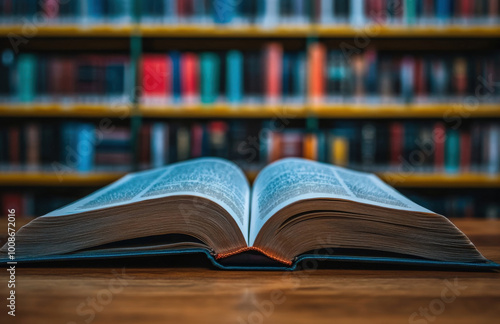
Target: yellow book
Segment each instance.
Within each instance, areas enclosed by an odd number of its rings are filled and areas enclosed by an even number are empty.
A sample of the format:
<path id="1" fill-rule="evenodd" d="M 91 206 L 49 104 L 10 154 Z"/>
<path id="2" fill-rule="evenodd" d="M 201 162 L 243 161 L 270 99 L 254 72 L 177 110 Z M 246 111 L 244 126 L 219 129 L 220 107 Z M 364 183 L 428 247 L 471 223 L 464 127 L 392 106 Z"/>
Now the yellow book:
<path id="1" fill-rule="evenodd" d="M 332 151 L 332 160 L 333 164 L 341 166 L 345 166 L 348 164 L 349 152 L 349 143 L 347 139 L 343 137 L 335 137 L 332 142 L 331 153 Z"/>

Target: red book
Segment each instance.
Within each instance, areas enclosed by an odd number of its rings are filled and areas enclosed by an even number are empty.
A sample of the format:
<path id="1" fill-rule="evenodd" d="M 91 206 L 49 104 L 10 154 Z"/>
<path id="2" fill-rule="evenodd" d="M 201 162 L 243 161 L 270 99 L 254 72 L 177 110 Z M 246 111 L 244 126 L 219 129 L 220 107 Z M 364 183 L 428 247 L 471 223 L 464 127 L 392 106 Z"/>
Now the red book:
<path id="1" fill-rule="evenodd" d="M 75 95 L 75 84 L 76 74 L 75 63 L 73 59 L 66 59 L 61 60 L 62 72 L 62 76 L 61 95 L 68 96 Z"/>
<path id="2" fill-rule="evenodd" d="M 142 169 L 143 168 L 149 168 L 150 166 L 150 156 L 151 134 L 151 125 L 149 124 L 145 124 L 141 126 L 140 131 L 139 137 L 140 137 L 139 159 L 139 163 Z"/>
<path id="3" fill-rule="evenodd" d="M 189 0 L 177 0 L 177 13 L 179 17 L 183 17 L 186 15 L 187 9 L 187 1 Z M 176 1 L 174 0 L 173 0 L 171 1 Z"/>
<path id="4" fill-rule="evenodd" d="M 326 49 L 322 44 L 317 43 L 310 46 L 309 51 L 309 96 L 312 103 L 318 103 L 322 101 L 324 96 L 325 83 L 325 79 L 324 75 L 325 71 Z"/>
<path id="5" fill-rule="evenodd" d="M 277 102 L 281 96 L 282 80 L 282 59 L 283 53 L 282 46 L 276 43 L 272 43 L 267 46 L 266 51 L 266 61 L 265 65 L 266 69 L 265 74 L 266 82 L 265 80 L 266 88 L 266 99 L 271 102 Z"/>
<path id="6" fill-rule="evenodd" d="M 63 60 L 59 58 L 53 58 L 48 60 L 49 64 L 49 90 L 51 95 L 55 96 L 59 96 L 63 94 L 64 90 L 64 72 L 63 74 L 64 69 Z"/>
<path id="7" fill-rule="evenodd" d="M 467 63 L 465 59 L 463 58 L 459 58 L 455 60 L 454 65 L 454 87 L 457 95 L 461 95 L 462 96 L 466 94 L 467 88 Z"/>
<path id="8" fill-rule="evenodd" d="M 172 84 L 171 79 L 171 73 L 172 69 L 170 57 L 163 55 L 148 54 L 143 56 L 141 64 L 142 86 L 143 87 L 142 92 L 143 96 L 146 101 L 151 98 L 160 99 L 164 99 L 168 97 L 171 92 L 171 88 Z"/>
<path id="9" fill-rule="evenodd" d="M 16 217 L 20 217 L 25 216 L 24 213 L 24 200 L 22 195 L 20 194 L 7 193 L 2 196 L 2 207 L 4 212 L 7 212 L 7 210 L 14 209 L 15 211 Z"/>
<path id="10" fill-rule="evenodd" d="M 43 10 L 45 14 L 45 17 L 49 19 L 53 19 L 57 17 L 59 12 L 59 0 L 44 0 L 43 5 Z"/>
<path id="11" fill-rule="evenodd" d="M 470 132 L 466 131 L 460 133 L 460 167 L 463 172 L 467 172 L 470 171 L 471 159 L 471 137 Z"/>
<path id="12" fill-rule="evenodd" d="M 390 125 L 390 162 L 391 166 L 395 166 L 400 165 L 404 147 L 404 127 L 402 123 L 398 122 L 395 122 Z"/>
<path id="13" fill-rule="evenodd" d="M 8 136 L 9 142 L 8 149 L 9 147 L 9 160 L 10 164 L 14 165 L 18 165 L 20 162 L 20 131 L 19 127 L 14 126 L 9 128 L 9 132 Z"/>
<path id="14" fill-rule="evenodd" d="M 434 164 L 437 171 L 442 171 L 444 168 L 445 153 L 445 149 L 446 131 L 444 123 L 439 122 L 435 124 L 433 132 L 433 138 L 435 151 L 434 156 Z"/>
<path id="15" fill-rule="evenodd" d="M 461 0 L 461 12 L 460 12 L 462 17 L 468 17 L 472 16 L 473 12 L 473 0 Z"/>
<path id="16" fill-rule="evenodd" d="M 375 21 L 381 23 L 383 22 L 386 15 L 387 8 L 386 10 L 385 5 L 386 5 L 385 0 L 372 0 L 372 6 L 373 12 L 369 12 L 369 17 L 374 15 Z"/>
<path id="17" fill-rule="evenodd" d="M 268 144 L 268 155 L 269 161 L 267 162 L 273 162 L 280 159 L 282 156 L 282 134 L 277 132 L 271 132 L 269 133 Z"/>
<path id="18" fill-rule="evenodd" d="M 40 129 L 38 124 L 32 123 L 28 123 L 25 128 L 26 140 L 26 161 L 28 166 L 33 167 L 38 165 L 40 160 Z"/>
<path id="19" fill-rule="evenodd" d="M 422 97 L 426 95 L 425 82 L 425 68 L 424 59 L 422 58 L 417 58 L 415 61 L 415 78 L 416 96 L 418 97 Z"/>
<path id="20" fill-rule="evenodd" d="M 192 141 L 191 146 L 191 156 L 192 158 L 197 157 L 201 157 L 202 155 L 203 141 L 203 126 L 199 124 L 194 124 L 191 129 L 192 133 L 191 140 Z"/>
<path id="21" fill-rule="evenodd" d="M 184 100 L 188 103 L 193 103 L 199 95 L 198 84 L 199 86 L 199 67 L 198 56 L 193 53 L 187 53 L 182 55 L 181 62 L 181 89 Z"/>
<path id="22" fill-rule="evenodd" d="M 489 17 L 492 18 L 496 18 L 498 14 L 499 1 L 497 0 L 489 0 L 488 6 L 489 8 Z"/>

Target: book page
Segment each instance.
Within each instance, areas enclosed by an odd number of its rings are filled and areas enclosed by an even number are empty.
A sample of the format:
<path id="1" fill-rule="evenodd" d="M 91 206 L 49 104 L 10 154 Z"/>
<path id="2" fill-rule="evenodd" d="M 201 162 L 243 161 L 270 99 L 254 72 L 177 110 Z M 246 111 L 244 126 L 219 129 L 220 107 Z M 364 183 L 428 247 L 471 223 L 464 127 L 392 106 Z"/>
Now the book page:
<path id="1" fill-rule="evenodd" d="M 246 239 L 248 235 L 250 188 L 245 175 L 234 163 L 219 158 L 201 158 L 185 162 L 182 162 L 156 169 L 129 174 L 112 184 L 76 202 L 45 215 L 46 216 L 60 216 L 133 203 L 150 199 L 171 196 L 187 195 L 209 199 L 220 205 L 230 213 L 240 228 Z M 204 203 L 204 200 L 193 198 L 194 209 L 197 204 Z M 164 211 L 167 216 L 168 211 Z"/>
<path id="2" fill-rule="evenodd" d="M 298 158 L 287 158 L 274 163 L 263 169 L 254 183 L 251 211 L 250 238 L 250 245 L 252 245 L 260 229 L 269 218 L 285 206 L 301 200 L 315 198 L 323 198 L 344 199 L 389 208 L 409 211 L 432 212 L 414 203 L 386 184 L 373 174 L 355 171 L 331 165 Z"/>

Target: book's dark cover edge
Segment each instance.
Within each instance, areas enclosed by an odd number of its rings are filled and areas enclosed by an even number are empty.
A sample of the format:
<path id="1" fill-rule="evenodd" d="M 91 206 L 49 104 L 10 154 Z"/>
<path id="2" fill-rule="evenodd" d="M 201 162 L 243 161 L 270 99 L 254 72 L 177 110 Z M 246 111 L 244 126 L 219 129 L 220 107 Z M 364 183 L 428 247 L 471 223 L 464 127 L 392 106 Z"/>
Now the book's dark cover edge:
<path id="1" fill-rule="evenodd" d="M 27 263 L 33 264 L 57 261 L 87 260 L 94 260 L 114 258 L 143 257 L 162 256 L 186 254 L 204 254 L 215 267 L 226 270 L 258 270 L 293 271 L 301 268 L 300 264 L 309 260 L 333 262 L 342 264 L 349 263 L 362 263 L 384 265 L 395 265 L 431 268 L 440 268 L 448 270 L 479 271 L 484 271 L 493 270 L 500 271 L 500 265 L 492 261 L 471 263 L 427 260 L 406 258 L 388 257 L 350 256 L 340 255 L 328 255 L 306 254 L 301 255 L 296 258 L 291 266 L 284 265 L 267 265 L 235 264 L 227 263 L 223 260 L 216 260 L 215 256 L 207 249 L 199 248 L 194 249 L 172 250 L 166 250 L 139 252 L 103 253 L 95 254 L 91 253 L 81 254 L 69 254 L 22 258 L 16 258 L 15 260 L 1 259 L 0 264 L 8 266 L 14 262 L 18 264 Z"/>

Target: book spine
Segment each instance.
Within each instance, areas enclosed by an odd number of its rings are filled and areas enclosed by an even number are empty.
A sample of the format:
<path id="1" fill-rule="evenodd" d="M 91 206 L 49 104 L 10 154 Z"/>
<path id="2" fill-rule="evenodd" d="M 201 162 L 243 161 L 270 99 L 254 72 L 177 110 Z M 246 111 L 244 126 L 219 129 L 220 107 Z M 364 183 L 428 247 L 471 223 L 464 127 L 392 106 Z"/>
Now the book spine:
<path id="1" fill-rule="evenodd" d="M 278 24 L 279 20 L 279 0 L 266 0 L 265 3 L 265 9 L 263 17 L 263 27 L 266 28 L 272 28 Z"/>
<path id="2" fill-rule="evenodd" d="M 403 5 L 405 23 L 408 25 L 414 25 L 416 22 L 417 1 L 418 0 L 405 0 L 404 3 L 404 7 Z"/>
<path id="3" fill-rule="evenodd" d="M 276 103 L 280 100 L 281 96 L 282 84 L 282 67 L 283 53 L 281 45 L 276 43 L 273 43 L 268 45 L 265 52 L 266 54 L 266 70 L 265 78 L 266 90 L 266 101 L 269 103 Z"/>
<path id="4" fill-rule="evenodd" d="M 403 157 L 404 145 L 404 125 L 400 122 L 393 122 L 390 127 L 390 166 L 399 166 Z"/>
<path id="5" fill-rule="evenodd" d="M 433 139 L 435 148 L 434 160 L 434 164 L 436 171 L 441 172 L 444 170 L 445 160 L 445 143 L 447 136 L 444 124 L 439 122 L 434 125 L 433 135 Z"/>
<path id="6" fill-rule="evenodd" d="M 198 58 L 196 54 L 192 53 L 186 53 L 182 55 L 181 61 L 182 79 L 181 77 L 182 93 L 183 99 L 186 104 L 192 104 L 197 102 L 199 97 L 198 85 L 199 75 L 199 69 Z"/>
<path id="7" fill-rule="evenodd" d="M 243 56 L 241 52 L 236 50 L 232 50 L 227 53 L 227 78 L 226 82 L 228 103 L 234 104 L 241 103 L 243 99 Z"/>
<path id="8" fill-rule="evenodd" d="M 34 123 L 28 123 L 25 129 L 26 131 L 26 152 L 27 150 L 26 157 L 27 155 L 26 162 L 27 166 L 31 168 L 38 166 L 40 163 L 40 132 L 39 125 Z"/>
<path id="9" fill-rule="evenodd" d="M 91 143 L 94 143 L 95 139 L 95 130 L 94 125 L 86 123 L 82 123 L 76 130 L 76 136 L 75 134 L 76 141 L 75 146 L 77 154 L 77 170 L 80 172 L 88 172 L 94 169 L 95 151 L 95 146 Z"/>
<path id="10" fill-rule="evenodd" d="M 365 14 L 364 16 L 365 9 L 364 4 L 365 6 L 365 2 L 364 0 L 360 0 L 358 1 L 353 1 L 349 4 L 351 4 L 350 23 L 354 26 L 362 26 L 365 22 Z"/>
<path id="11" fill-rule="evenodd" d="M 459 171 L 460 153 L 460 145 L 459 132 L 454 129 L 449 129 L 446 131 L 445 154 L 445 171 L 448 173 L 456 173 Z"/>
<path id="12" fill-rule="evenodd" d="M 36 59 L 34 55 L 28 54 L 23 54 L 19 56 L 18 63 L 18 93 L 19 101 L 23 103 L 27 103 L 33 101 L 35 97 L 36 63 Z"/>
<path id="13" fill-rule="evenodd" d="M 165 124 L 158 122 L 153 124 L 151 130 L 151 150 L 150 148 L 152 167 L 157 168 L 166 165 L 165 156 L 166 154 L 164 145 L 166 137 L 165 130 Z"/>
<path id="14" fill-rule="evenodd" d="M 500 146 L 500 126 L 496 125 L 490 125 L 489 129 L 488 149 L 489 154 L 489 158 L 487 168 L 488 173 L 493 174 L 498 174 L 500 171 L 500 154 L 499 150 Z"/>
<path id="15" fill-rule="evenodd" d="M 216 54 L 212 53 L 203 53 L 200 57 L 201 82 L 200 86 L 201 94 L 201 102 L 204 104 L 212 104 L 216 101 L 219 91 L 218 87 L 220 82 L 219 77 L 220 65 L 219 58 Z"/>
<path id="16" fill-rule="evenodd" d="M 151 103 L 161 103 L 167 96 L 167 79 L 168 75 L 167 66 L 167 59 L 162 55 L 144 55 L 141 62 L 142 82 L 142 96 L 144 103 L 148 104 Z"/>
<path id="17" fill-rule="evenodd" d="M 324 97 L 325 81 L 324 70 L 325 72 L 326 51 L 325 47 L 321 44 L 316 44 L 310 45 L 309 52 L 309 74 L 308 78 L 309 90 L 309 98 L 312 104 L 317 104 L 323 102 Z"/>
<path id="18" fill-rule="evenodd" d="M 467 129 L 466 131 L 462 131 L 460 134 L 460 164 L 459 162 L 461 172 L 469 172 L 471 169 L 471 135 L 470 133 Z"/>

